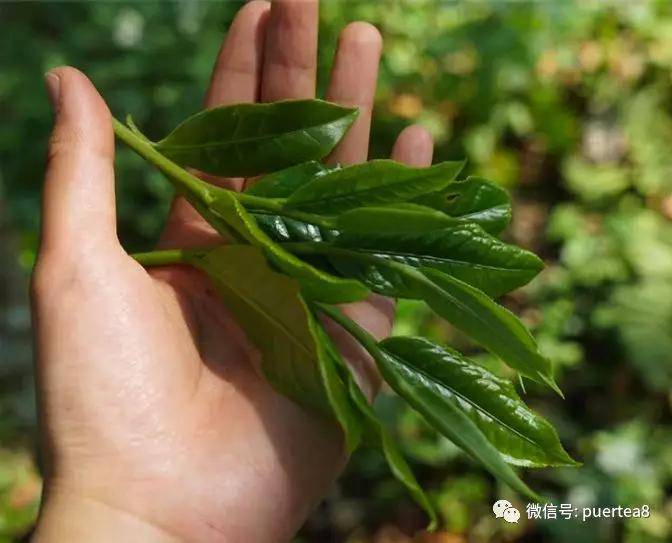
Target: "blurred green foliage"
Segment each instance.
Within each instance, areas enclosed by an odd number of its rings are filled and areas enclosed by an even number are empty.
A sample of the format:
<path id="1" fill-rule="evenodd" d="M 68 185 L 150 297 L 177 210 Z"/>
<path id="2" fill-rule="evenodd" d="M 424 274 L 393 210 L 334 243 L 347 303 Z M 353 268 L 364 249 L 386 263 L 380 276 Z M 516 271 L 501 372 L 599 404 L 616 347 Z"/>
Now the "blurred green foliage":
<path id="1" fill-rule="evenodd" d="M 469 158 L 469 172 L 484 175 L 513 190 L 516 202 L 514 219 L 507 236 L 543 255 L 548 267 L 531 285 L 504 300 L 534 329 L 544 351 L 555 360 L 565 402 L 527 385 L 529 403 L 555 423 L 570 452 L 585 463 L 581 469 L 531 471 L 526 478 L 558 504 L 652 506 L 650 519 L 526 521 L 510 526 L 494 518 L 489 506 L 500 497 L 525 506 L 388 394 L 376 406 L 397 433 L 442 512 L 447 533 L 415 539 L 424 542 L 549 541 L 646 543 L 672 541 L 672 111 L 672 5 L 667 2 L 534 3 L 485 1 L 469 3 L 368 1 L 322 3 L 319 89 L 324 89 L 339 29 L 350 20 L 365 19 L 377 25 L 386 40 L 372 135 L 371 156 L 386 156 L 399 130 L 413 121 L 426 125 L 437 140 L 435 160 Z M 149 136 L 164 135 L 181 119 L 199 108 L 215 54 L 239 3 L 184 2 L 1 4 L 0 82 L 0 253 L 4 265 L 0 271 L 0 542 L 15 542 L 29 529 L 36 510 L 40 482 L 32 459 L 34 424 L 26 280 L 35 257 L 44 151 L 51 118 L 40 79 L 44 71 L 60 63 L 74 64 L 90 75 L 118 117 L 129 112 Z M 422 527 L 423 518 L 375 454 L 365 450 L 354 457 L 344 478 L 310 519 L 297 542 L 411 542 L 405 534 Z M 156 238 L 171 197 L 167 184 L 129 152 L 120 151 L 117 159 L 119 233 L 129 251 L 149 247 Z M 414 303 L 400 303 L 397 328 L 400 333 L 423 333 L 473 352 L 473 347 Z M 490 367 L 502 372 L 499 362 L 474 351 Z"/>

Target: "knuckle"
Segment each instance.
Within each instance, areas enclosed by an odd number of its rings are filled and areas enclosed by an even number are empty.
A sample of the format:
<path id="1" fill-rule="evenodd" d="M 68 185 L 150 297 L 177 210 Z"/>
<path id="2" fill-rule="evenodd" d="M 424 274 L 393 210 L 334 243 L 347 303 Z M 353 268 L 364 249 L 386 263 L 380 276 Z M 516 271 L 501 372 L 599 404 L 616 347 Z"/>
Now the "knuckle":
<path id="1" fill-rule="evenodd" d="M 45 282 L 44 273 L 42 272 L 40 267 L 36 266 L 33 270 L 30 280 L 29 288 L 30 298 L 34 300 L 40 299 L 43 295 L 45 291 Z"/>
<path id="2" fill-rule="evenodd" d="M 30 283 L 30 296 L 33 301 L 49 303 L 54 300 L 62 301 L 69 298 L 89 297 L 111 283 L 111 271 L 127 256 L 119 244 L 114 242 L 90 244 L 83 243 L 74 248 L 70 247 L 65 247 L 61 244 L 53 244 L 47 247 L 42 247 L 32 273 Z"/>
<path id="3" fill-rule="evenodd" d="M 47 298 L 53 290 L 54 281 L 56 273 L 46 262 L 38 261 L 33 270 L 30 282 L 30 296 L 33 301 L 38 302 Z"/>
<path id="4" fill-rule="evenodd" d="M 44 302 L 53 299 L 54 296 L 63 294 L 77 290 L 84 284 L 83 277 L 83 272 L 80 266 L 73 263 L 71 259 L 63 258 L 57 255 L 43 254 L 39 258 L 35 266 L 31 277 L 30 286 L 30 294 L 33 301 L 40 302 Z"/>

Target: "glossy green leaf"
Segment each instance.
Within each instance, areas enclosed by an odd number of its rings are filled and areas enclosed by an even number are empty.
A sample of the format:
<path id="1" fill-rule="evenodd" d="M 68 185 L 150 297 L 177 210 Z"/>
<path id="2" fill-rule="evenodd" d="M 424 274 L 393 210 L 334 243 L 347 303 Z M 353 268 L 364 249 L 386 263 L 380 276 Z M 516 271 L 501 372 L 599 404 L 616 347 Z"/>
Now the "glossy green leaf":
<path id="1" fill-rule="evenodd" d="M 505 243 L 487 233 L 474 223 L 458 223 L 444 229 L 415 233 L 412 227 L 406 232 L 391 232 L 379 226 L 373 217 L 369 220 L 372 227 L 368 232 L 356 233 L 345 230 L 333 241 L 336 245 L 416 267 L 434 268 L 459 279 L 492 296 L 499 296 L 527 283 L 543 269 L 543 262 L 532 253 Z M 386 270 L 380 270 L 368 263 L 358 265 L 354 262 L 350 267 L 349 275 L 362 278 L 367 284 L 386 274 Z M 393 278 L 387 282 L 392 285 L 384 294 L 395 295 Z M 413 223 L 409 220 L 403 224 Z"/>
<path id="2" fill-rule="evenodd" d="M 433 268 L 423 267 L 417 269 L 405 264 L 380 258 L 368 256 L 371 267 L 367 284 L 376 292 L 386 294 L 393 293 L 398 297 L 423 300 L 437 313 L 495 355 L 499 357 L 508 365 L 534 381 L 546 384 L 562 395 L 553 378 L 551 362 L 541 354 L 531 334 L 515 315 L 494 301 L 483 292 L 458 279 Z M 353 257 L 344 258 L 330 258 L 343 274 L 350 275 L 345 267 L 359 264 Z"/>
<path id="3" fill-rule="evenodd" d="M 464 162 L 446 162 L 425 168 L 410 167 L 391 160 L 374 160 L 368 162 L 347 167 L 325 174 L 302 186 L 288 198 L 285 204 L 287 208 L 322 214 L 338 214 L 348 210 L 363 206 L 372 206 L 389 203 L 401 203 L 427 193 L 443 189 L 452 182 L 463 166 Z"/>
<path id="4" fill-rule="evenodd" d="M 428 207 L 415 204 L 402 203 L 383 206 L 368 206 L 356 208 L 345 212 L 337 216 L 335 220 L 335 229 L 341 232 L 359 234 L 379 233 L 388 235 L 389 237 L 412 233 L 419 233 L 440 229 L 457 224 L 455 219 L 441 212 Z"/>
<path id="5" fill-rule="evenodd" d="M 502 231 L 509 223 L 511 219 L 511 204 L 510 197 L 505 189 L 487 180 L 477 177 L 470 177 L 465 180 L 453 182 L 443 190 L 421 196 L 415 199 L 414 202 L 439 210 L 463 221 L 475 222 L 481 226 L 485 231 L 496 234 Z"/>
<path id="6" fill-rule="evenodd" d="M 337 254 L 329 253 L 328 262 L 341 276 L 358 279 L 375 293 L 394 298 L 413 298 L 414 294 L 410 292 L 403 276 L 399 274 L 397 269 L 382 265 L 366 260 L 361 260 L 362 252 L 349 249 L 345 252 Z M 386 259 L 385 255 L 380 255 L 381 259 Z"/>
<path id="7" fill-rule="evenodd" d="M 419 271 L 404 266 L 403 274 L 407 284 L 414 296 L 424 300 L 433 310 L 501 359 L 508 365 L 534 381 L 547 384 L 561 394 L 553 378 L 551 362 L 540 353 L 535 341 L 527 329 L 515 315 L 495 302 L 482 292 L 455 278 L 431 268 L 423 268 Z"/>
<path id="8" fill-rule="evenodd" d="M 541 501 L 537 495 L 518 477 L 499 452 L 488 440 L 481 430 L 473 421 L 451 398 L 447 397 L 441 384 L 430 375 L 416 370 L 411 360 L 402 360 L 399 356 L 380 348 L 376 354 L 372 353 L 385 380 L 391 388 L 427 419 L 434 428 L 479 461 L 493 474 L 516 491 L 536 501 Z"/>
<path id="9" fill-rule="evenodd" d="M 335 239 L 334 244 L 363 253 L 391 260 L 417 268 L 425 267 L 436 269 L 461 280 L 491 296 L 499 296 L 526 284 L 542 270 L 544 264 L 537 256 L 514 245 L 509 245 L 492 236 L 475 223 L 458 223 L 448 228 L 416 233 L 410 227 L 408 232 L 389 232 L 384 229 L 372 228 L 369 232 L 361 233 L 345 231 Z M 360 278 L 376 290 L 384 289 L 383 294 L 394 296 L 402 294 L 395 292 L 393 272 L 378 269 L 372 264 L 351 262 L 348 268 L 345 257 L 333 259 L 340 262 L 339 268 L 350 276 Z M 387 277 L 387 281 L 381 281 L 381 277 Z"/>
<path id="10" fill-rule="evenodd" d="M 318 365 L 318 352 L 315 340 L 311 313 L 301 297 L 298 283 L 290 277 L 272 270 L 259 249 L 249 245 L 225 245 L 192 257 L 190 263 L 204 271 L 212 280 L 224 302 L 248 337 L 261 354 L 261 364 L 264 374 L 275 388 L 298 403 L 314 408 L 325 414 L 331 414 Z"/>
<path id="11" fill-rule="evenodd" d="M 320 227 L 312 224 L 277 215 L 256 213 L 250 213 L 255 219 L 260 228 L 270 237 L 275 241 L 280 242 L 329 241 L 334 239 L 338 235 L 337 231 Z"/>
<path id="12" fill-rule="evenodd" d="M 320 176 L 332 171 L 339 169 L 339 166 L 328 166 L 316 161 L 309 161 L 265 175 L 253 183 L 245 192 L 252 195 L 273 198 L 284 198 L 288 197 L 300 187 Z"/>
<path id="13" fill-rule="evenodd" d="M 415 204 L 402 203 L 383 206 L 362 207 L 347 211 L 336 217 L 335 229 L 327 229 L 275 215 L 257 216 L 262 229 L 278 242 L 334 241 L 336 245 L 404 263 L 416 267 L 432 267 L 458 278 L 495 298 L 524 285 L 536 276 L 543 267 L 542 261 L 532 253 L 505 243 L 487 233 L 477 224 L 448 216 L 443 212 Z M 360 279 L 381 294 L 398 296 L 396 275 L 388 270 L 345 257 L 333 257 L 330 262 L 342 275 Z"/>
<path id="14" fill-rule="evenodd" d="M 364 417 L 365 423 L 365 430 L 369 439 L 382 451 L 394 477 L 404 485 L 413 498 L 428 514 L 430 521 L 427 530 L 432 531 L 437 527 L 438 521 L 436 510 L 418 482 L 393 438 L 379 420 L 376 414 L 352 377 L 349 381 L 349 390 L 350 396 Z"/>
<path id="15" fill-rule="evenodd" d="M 496 376 L 481 366 L 469 361 L 456 351 L 435 344 L 424 338 L 416 337 L 393 337 L 382 342 L 380 346 L 413 371 L 424 376 L 435 384 L 435 390 L 443 396 L 444 401 L 452 403 L 469 417 L 509 463 L 526 467 L 571 466 L 577 465 L 564 450 L 554 429 L 546 420 L 529 409 L 517 394 L 511 382 Z"/>
<path id="16" fill-rule="evenodd" d="M 386 350 L 366 331 L 336 308 L 317 303 L 317 307 L 359 341 L 372 357 L 387 384 L 398 394 L 427 419 L 434 428 L 479 461 L 492 473 L 515 490 L 540 502 L 533 491 L 522 482 L 501 455 L 487 439 L 477 425 L 453 402 L 447 400 L 441 389 L 440 384 L 427 375 L 413 369 L 412 361 L 402 360 L 396 355 Z"/>
<path id="17" fill-rule="evenodd" d="M 218 107 L 202 111 L 188 118 L 166 137 L 153 145 L 156 149 L 171 160 L 183 166 L 189 166 L 211 174 L 230 176 L 250 176 L 278 170 L 307 161 L 322 159 L 334 148 L 355 120 L 358 110 L 344 107 L 319 100 L 290 100 L 273 103 L 246 103 Z"/>
<path id="18" fill-rule="evenodd" d="M 317 347 L 318 357 L 318 365 L 324 388 L 331 408 L 345 435 L 346 447 L 348 454 L 352 453 L 361 442 L 364 422 L 358 407 L 353 404 L 348 386 L 346 385 L 339 372 L 340 364 L 344 364 L 339 353 L 333 345 L 329 337 L 322 326 L 312 315 L 308 323 Z"/>
<path id="19" fill-rule="evenodd" d="M 357 278 L 370 288 L 375 293 L 394 298 L 413 298 L 414 296 L 408 289 L 404 277 L 399 274 L 395 269 L 373 263 L 360 260 L 355 253 L 349 252 L 349 254 L 337 255 L 329 256 L 328 263 L 343 277 Z"/>

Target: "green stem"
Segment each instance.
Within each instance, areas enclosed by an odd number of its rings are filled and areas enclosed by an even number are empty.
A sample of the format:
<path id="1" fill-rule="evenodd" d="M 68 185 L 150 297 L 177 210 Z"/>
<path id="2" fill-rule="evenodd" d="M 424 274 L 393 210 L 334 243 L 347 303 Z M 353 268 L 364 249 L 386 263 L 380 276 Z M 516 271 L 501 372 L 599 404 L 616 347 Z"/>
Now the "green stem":
<path id="1" fill-rule="evenodd" d="M 338 324 L 359 342 L 372 356 L 375 360 L 380 354 L 380 348 L 376 339 L 363 328 L 335 307 L 319 302 L 313 302 L 313 305 Z"/>
<path id="2" fill-rule="evenodd" d="M 242 204 L 253 209 L 267 211 L 273 214 L 280 214 L 283 210 L 283 205 L 284 199 L 276 198 L 267 198 L 241 192 L 242 193 L 237 193 L 237 197 Z"/>
<path id="3" fill-rule="evenodd" d="M 143 139 L 115 118 L 112 118 L 113 126 L 116 136 L 139 155 L 152 164 L 169 177 L 178 191 L 188 194 L 197 194 L 203 202 L 207 203 L 212 200 L 212 195 L 206 184 L 157 151 L 149 141 Z"/>
<path id="4" fill-rule="evenodd" d="M 135 260 L 145 267 L 169 265 L 174 264 L 189 264 L 193 262 L 194 258 L 202 254 L 202 251 L 196 250 L 170 249 L 172 250 L 162 250 L 138 253 L 131 255 Z"/>

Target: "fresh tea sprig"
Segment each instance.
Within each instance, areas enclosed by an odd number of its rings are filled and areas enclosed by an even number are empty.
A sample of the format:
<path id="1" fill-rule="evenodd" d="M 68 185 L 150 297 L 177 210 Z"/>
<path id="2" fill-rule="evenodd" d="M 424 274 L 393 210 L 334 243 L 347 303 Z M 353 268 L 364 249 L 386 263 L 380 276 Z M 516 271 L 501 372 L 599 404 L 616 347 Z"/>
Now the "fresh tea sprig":
<path id="1" fill-rule="evenodd" d="M 515 315 L 496 302 L 495 298 L 529 282 L 542 268 L 542 262 L 533 254 L 495 237 L 509 222 L 512 210 L 507 192 L 482 178 L 457 179 L 464 162 L 445 162 L 424 168 L 410 167 L 386 159 L 350 166 L 328 166 L 319 162 L 337 145 L 356 117 L 358 111 L 319 100 L 298 100 L 264 104 L 241 104 L 205 110 L 187 119 L 161 141 L 152 142 L 130 121 L 127 127 L 114 119 L 115 135 L 159 170 L 223 238 L 223 244 L 212 248 L 158 251 L 133 255 L 144 266 L 183 264 L 194 266 L 209 276 L 226 305 L 261 354 L 263 374 L 277 390 L 303 406 L 336 420 L 343 430 L 349 452 L 364 444 L 379 447 L 395 475 L 436 524 L 436 512 L 392 439 L 378 419 L 322 325 L 322 319 L 331 319 L 347 331 L 372 357 L 386 383 L 437 431 L 460 447 L 511 488 L 530 498 L 539 499 L 511 467 L 577 466 L 576 462 L 565 452 L 553 427 L 525 405 L 510 381 L 501 378 L 452 349 L 419 337 L 395 337 L 379 342 L 338 309 L 337 304 L 365 299 L 373 292 L 393 297 L 421 300 L 436 313 L 506 363 L 515 372 L 561 393 L 553 377 L 551 362 L 541 354 L 531 334 Z M 242 193 L 212 185 L 191 174 L 186 167 L 221 176 L 263 176 Z"/>

